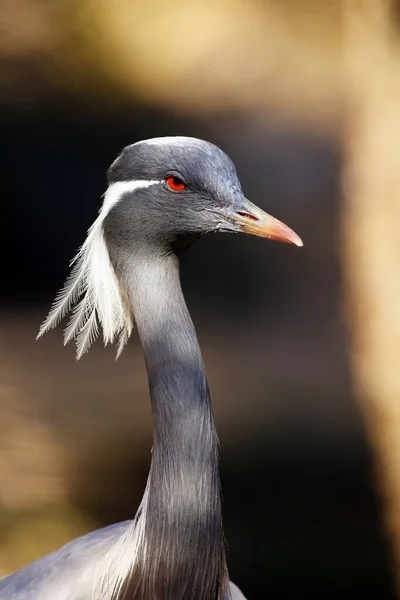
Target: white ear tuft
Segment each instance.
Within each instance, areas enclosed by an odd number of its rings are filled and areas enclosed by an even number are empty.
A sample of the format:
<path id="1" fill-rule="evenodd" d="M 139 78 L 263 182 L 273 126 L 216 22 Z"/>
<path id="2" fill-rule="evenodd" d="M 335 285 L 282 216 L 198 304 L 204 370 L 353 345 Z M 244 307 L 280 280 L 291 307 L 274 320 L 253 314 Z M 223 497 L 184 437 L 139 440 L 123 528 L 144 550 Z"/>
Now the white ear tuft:
<path id="1" fill-rule="evenodd" d="M 160 182 L 152 180 L 147 180 L 118 182 L 110 185 L 104 197 L 104 202 L 97 218 L 89 230 L 86 240 L 71 264 L 73 268 L 62 290 L 58 293 L 47 317 L 40 328 L 38 338 L 58 324 L 62 318 L 72 311 L 71 317 L 64 334 L 64 344 L 75 338 L 77 347 L 77 359 L 81 358 L 98 336 L 100 325 L 103 331 L 104 344 L 113 343 L 118 336 L 117 358 L 119 357 L 132 332 L 133 322 L 129 301 L 117 278 L 110 260 L 103 232 L 103 221 L 107 214 L 126 192 L 149 186 Z"/>

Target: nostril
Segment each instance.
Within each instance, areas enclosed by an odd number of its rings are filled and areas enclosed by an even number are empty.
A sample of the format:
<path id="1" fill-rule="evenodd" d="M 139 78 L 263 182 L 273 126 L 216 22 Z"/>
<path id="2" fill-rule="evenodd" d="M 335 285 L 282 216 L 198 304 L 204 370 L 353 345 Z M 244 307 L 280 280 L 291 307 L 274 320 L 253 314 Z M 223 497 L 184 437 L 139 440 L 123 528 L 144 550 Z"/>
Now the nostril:
<path id="1" fill-rule="evenodd" d="M 258 218 L 253 215 L 250 214 L 246 212 L 238 211 L 237 214 L 241 216 L 250 220 L 256 221 L 260 220 Z"/>

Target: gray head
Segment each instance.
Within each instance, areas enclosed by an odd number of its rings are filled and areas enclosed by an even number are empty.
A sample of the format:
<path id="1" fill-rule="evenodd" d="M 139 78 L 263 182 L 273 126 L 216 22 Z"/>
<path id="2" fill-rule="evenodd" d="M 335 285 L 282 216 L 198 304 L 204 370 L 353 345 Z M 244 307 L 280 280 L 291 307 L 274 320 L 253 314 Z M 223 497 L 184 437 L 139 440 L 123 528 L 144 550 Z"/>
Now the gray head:
<path id="1" fill-rule="evenodd" d="M 104 221 L 105 239 L 132 240 L 145 240 L 147 244 L 176 249 L 181 247 L 182 242 L 189 241 L 203 234 L 216 231 L 247 232 L 299 244 L 300 239 L 282 224 L 268 216 L 245 199 L 234 165 L 227 155 L 215 145 L 195 138 L 181 137 L 164 137 L 139 142 L 125 148 L 109 169 L 108 178 L 110 186 L 123 182 L 143 182 L 151 185 L 125 193 L 110 211 Z"/>
<path id="2" fill-rule="evenodd" d="M 301 246 L 301 240 L 292 230 L 257 207 L 244 197 L 233 163 L 223 151 L 214 145 L 196 138 L 182 137 L 165 137 L 142 141 L 126 147 L 108 170 L 108 188 L 98 217 L 89 230 L 87 239 L 73 261 L 74 267 L 70 277 L 58 296 L 38 335 L 57 325 L 62 317 L 74 308 L 70 322 L 65 330 L 65 343 L 76 338 L 78 358 L 86 351 L 97 335 L 100 323 L 105 343 L 113 342 L 119 335 L 119 353 L 132 331 L 131 309 L 123 292 L 118 272 L 119 257 L 126 265 L 126 257 L 133 261 L 152 254 L 178 253 L 197 238 L 207 233 L 219 231 L 247 233 L 290 243 Z"/>
<path id="3" fill-rule="evenodd" d="M 239 206 L 243 195 L 233 162 L 217 147 L 207 142 L 191 138 L 178 137 L 176 138 L 158 138 L 133 144 L 125 149 L 109 169 L 108 178 L 110 185 L 124 181 L 134 181 L 153 182 L 150 186 L 126 194 L 111 210 L 104 223 L 106 239 L 122 236 L 134 239 L 135 243 L 145 238 L 147 244 L 153 243 L 158 246 L 173 246 L 177 240 L 189 239 L 220 228 L 222 224 L 221 214 L 232 206 Z"/>

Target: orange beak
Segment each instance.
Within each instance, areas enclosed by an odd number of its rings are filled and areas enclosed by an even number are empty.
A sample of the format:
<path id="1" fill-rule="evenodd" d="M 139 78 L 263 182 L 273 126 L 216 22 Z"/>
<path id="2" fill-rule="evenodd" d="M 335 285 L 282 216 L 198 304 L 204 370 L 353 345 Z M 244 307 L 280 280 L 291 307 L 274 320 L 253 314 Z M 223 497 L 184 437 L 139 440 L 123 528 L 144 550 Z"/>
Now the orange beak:
<path id="1" fill-rule="evenodd" d="M 235 231 L 258 236 L 270 239 L 295 245 L 299 247 L 304 246 L 301 238 L 291 229 L 283 223 L 266 213 L 244 197 L 236 211 L 230 211 L 228 216 L 229 220 L 234 226 Z"/>

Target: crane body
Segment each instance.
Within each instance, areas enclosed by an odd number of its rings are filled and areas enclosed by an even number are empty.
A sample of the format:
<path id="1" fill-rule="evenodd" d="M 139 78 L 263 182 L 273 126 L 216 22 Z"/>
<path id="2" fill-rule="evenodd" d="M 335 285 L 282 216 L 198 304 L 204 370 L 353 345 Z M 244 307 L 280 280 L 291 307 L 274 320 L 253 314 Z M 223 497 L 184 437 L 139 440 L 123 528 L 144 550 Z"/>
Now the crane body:
<path id="1" fill-rule="evenodd" d="M 86 352 L 101 329 L 105 343 L 118 342 L 118 355 L 131 335 L 134 320 L 142 345 L 148 377 L 153 420 L 153 446 L 149 476 L 143 498 L 134 520 L 116 524 L 83 536 L 0 581 L 0 600 L 244 600 L 243 593 L 229 581 L 221 516 L 221 494 L 218 461 L 218 443 L 205 369 L 194 326 L 184 299 L 179 277 L 179 257 L 196 239 L 210 232 L 241 232 L 301 245 L 301 240 L 293 231 L 249 202 L 244 196 L 233 163 L 217 146 L 193 138 L 178 137 L 147 140 L 126 147 L 109 169 L 107 190 L 102 207 L 73 263 L 71 275 L 57 297 L 38 335 L 52 329 L 68 312 L 72 315 L 65 331 L 65 342 L 76 339 L 78 359 Z"/>

